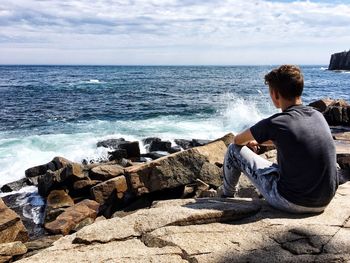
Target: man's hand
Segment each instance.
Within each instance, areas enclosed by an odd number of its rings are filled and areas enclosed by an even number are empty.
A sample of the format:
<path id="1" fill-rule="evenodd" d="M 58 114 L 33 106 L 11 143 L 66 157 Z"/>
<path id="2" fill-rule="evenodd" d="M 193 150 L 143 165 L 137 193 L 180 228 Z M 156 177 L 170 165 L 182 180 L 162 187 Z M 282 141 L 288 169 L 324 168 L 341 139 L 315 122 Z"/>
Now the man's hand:
<path id="1" fill-rule="evenodd" d="M 250 149 L 255 153 L 257 153 L 259 149 L 259 145 L 257 141 L 253 140 L 249 142 L 248 142 L 246 146 Z"/>

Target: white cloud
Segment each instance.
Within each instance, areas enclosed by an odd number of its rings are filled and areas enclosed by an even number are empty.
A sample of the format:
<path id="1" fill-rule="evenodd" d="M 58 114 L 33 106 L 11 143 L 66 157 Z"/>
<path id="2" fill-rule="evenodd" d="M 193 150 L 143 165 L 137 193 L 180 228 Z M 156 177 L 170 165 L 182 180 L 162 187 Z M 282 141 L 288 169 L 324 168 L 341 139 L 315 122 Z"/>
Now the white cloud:
<path id="1" fill-rule="evenodd" d="M 0 51 L 5 55 L 0 58 L 0 63 L 61 63 L 118 64 L 249 64 L 279 63 L 288 59 L 294 63 L 323 63 L 328 62 L 329 53 L 349 48 L 350 38 L 350 4 L 317 3 L 308 1 L 282 2 L 231 0 L 222 1 L 168 0 L 138 0 L 101 0 L 97 1 L 77 0 L 2 0 L 0 4 Z"/>

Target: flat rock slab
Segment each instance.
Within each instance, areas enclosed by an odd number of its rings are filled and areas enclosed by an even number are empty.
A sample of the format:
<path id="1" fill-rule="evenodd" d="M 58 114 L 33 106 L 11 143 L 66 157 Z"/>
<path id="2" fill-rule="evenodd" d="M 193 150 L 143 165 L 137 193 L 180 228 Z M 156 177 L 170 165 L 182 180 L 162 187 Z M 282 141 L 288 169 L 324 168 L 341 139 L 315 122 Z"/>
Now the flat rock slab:
<path id="1" fill-rule="evenodd" d="M 165 246 L 174 246 L 182 248 L 185 258 L 191 262 L 299 262 L 348 262 L 350 258 L 350 231 L 349 227 L 350 215 L 350 182 L 339 187 L 337 194 L 325 211 L 321 214 L 295 215 L 281 212 L 270 207 L 265 201 L 261 201 L 262 207 L 261 211 L 253 216 L 228 224 L 216 223 L 201 225 L 179 226 L 166 226 L 144 234 L 141 239 L 148 246 L 160 247 Z"/>
<path id="2" fill-rule="evenodd" d="M 41 238 L 31 241 L 25 243 L 26 248 L 27 246 L 28 251 L 31 251 L 38 250 L 46 248 L 50 246 L 56 241 L 62 237 L 62 235 L 54 235 L 52 236 L 45 236 Z"/>
<path id="3" fill-rule="evenodd" d="M 304 226 L 313 225 L 319 226 L 319 228 L 323 227 L 334 226 L 342 227 L 347 221 L 350 217 L 350 182 L 347 182 L 339 187 L 335 196 L 323 213 L 316 215 L 297 215 L 289 214 L 282 212 L 273 209 L 268 206 L 263 206 L 261 212 L 251 219 L 257 221 L 261 220 L 269 225 L 304 225 Z"/>
<path id="4" fill-rule="evenodd" d="M 335 140 L 350 141 L 350 131 L 346 131 L 344 132 L 332 133 L 333 137 Z"/>
<path id="5" fill-rule="evenodd" d="M 338 154 L 349 154 L 350 152 L 350 141 L 339 140 L 335 140 L 336 152 Z"/>
<path id="6" fill-rule="evenodd" d="M 149 262 L 172 263 L 176 263 L 189 262 L 181 258 L 182 252 L 178 247 L 150 248 L 144 245 L 140 240 L 132 239 L 133 240 L 121 241 L 114 241 L 107 244 L 95 244 L 88 246 L 82 245 L 67 249 L 61 248 L 51 247 L 29 258 L 24 259 L 18 262 L 34 262 L 38 263 L 65 262 L 119 262 L 129 262 Z"/>
<path id="7" fill-rule="evenodd" d="M 142 236 L 142 234 L 164 226 L 175 225 L 184 225 L 199 224 L 237 220 L 254 214 L 259 211 L 260 206 L 248 200 L 212 199 L 204 198 L 202 199 L 194 199 L 176 200 L 160 202 L 150 209 L 144 209 L 123 218 L 115 218 L 99 222 L 85 228 L 78 232 L 74 242 L 77 243 L 94 243 L 92 242 L 106 243 L 115 240 L 121 240 L 126 238 Z"/>

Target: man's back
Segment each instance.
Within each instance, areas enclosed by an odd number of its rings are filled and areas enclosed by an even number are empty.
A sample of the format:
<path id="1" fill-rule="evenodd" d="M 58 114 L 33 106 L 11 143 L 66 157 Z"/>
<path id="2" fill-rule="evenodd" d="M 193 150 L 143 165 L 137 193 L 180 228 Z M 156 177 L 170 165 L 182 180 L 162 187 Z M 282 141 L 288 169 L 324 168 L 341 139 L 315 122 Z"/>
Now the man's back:
<path id="1" fill-rule="evenodd" d="M 322 114 L 309 107 L 301 105 L 295 105 L 286 109 L 281 113 L 276 114 L 262 121 L 251 128 L 252 133 L 259 143 L 268 139 L 273 141 L 277 147 L 278 155 L 278 162 L 280 169 L 280 179 L 277 184 L 278 190 L 281 195 L 289 201 L 298 205 L 310 207 L 319 207 L 327 205 L 334 195 L 338 185 L 338 181 L 336 173 L 336 156 L 334 143 L 328 126 Z"/>

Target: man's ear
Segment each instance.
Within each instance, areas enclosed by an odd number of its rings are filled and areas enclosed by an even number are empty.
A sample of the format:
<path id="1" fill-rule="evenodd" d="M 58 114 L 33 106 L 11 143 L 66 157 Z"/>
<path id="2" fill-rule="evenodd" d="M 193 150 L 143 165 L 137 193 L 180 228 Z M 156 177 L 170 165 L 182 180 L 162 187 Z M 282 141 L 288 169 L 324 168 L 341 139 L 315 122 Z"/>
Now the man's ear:
<path id="1" fill-rule="evenodd" d="M 280 94 L 279 96 L 279 92 L 278 91 L 274 91 L 275 95 L 275 97 L 278 101 Z"/>
<path id="2" fill-rule="evenodd" d="M 274 99 L 278 100 L 279 99 L 279 95 L 278 91 L 272 88 L 270 88 L 270 92 L 271 94 L 274 98 Z"/>

